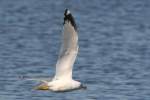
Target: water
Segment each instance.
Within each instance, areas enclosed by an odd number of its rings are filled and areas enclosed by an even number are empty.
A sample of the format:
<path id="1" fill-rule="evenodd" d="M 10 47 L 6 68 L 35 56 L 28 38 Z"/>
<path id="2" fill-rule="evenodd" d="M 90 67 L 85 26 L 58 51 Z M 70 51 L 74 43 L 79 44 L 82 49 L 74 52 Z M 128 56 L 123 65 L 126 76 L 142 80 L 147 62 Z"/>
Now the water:
<path id="1" fill-rule="evenodd" d="M 150 100 L 150 28 L 150 1 L 148 0 L 92 0 L 92 2 L 85 0 L 57 0 L 52 1 L 48 0 L 1 0 L 0 3 L 0 100 L 72 100 L 146 100 Z M 53 77 L 55 70 L 55 66 L 60 46 L 61 33 L 62 31 L 63 15 L 65 8 L 69 8 L 75 17 L 78 26 L 80 50 L 77 60 L 74 67 L 74 71 L 73 75 L 76 80 L 79 80 L 87 85 L 87 90 L 78 90 L 70 92 L 57 93 L 48 91 L 38 91 L 33 89 L 39 82 L 28 80 L 22 80 L 18 77 L 22 76 L 34 78 L 37 77 Z"/>

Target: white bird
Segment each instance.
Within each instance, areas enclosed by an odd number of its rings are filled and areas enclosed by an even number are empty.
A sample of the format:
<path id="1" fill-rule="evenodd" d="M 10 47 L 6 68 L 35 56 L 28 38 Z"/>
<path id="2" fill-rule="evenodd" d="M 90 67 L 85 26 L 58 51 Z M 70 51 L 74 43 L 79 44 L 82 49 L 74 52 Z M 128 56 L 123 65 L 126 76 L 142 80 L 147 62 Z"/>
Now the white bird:
<path id="1" fill-rule="evenodd" d="M 84 88 L 86 88 L 86 86 L 85 86 L 78 81 L 72 79 L 72 71 L 73 67 L 78 51 L 79 46 L 78 45 L 78 37 L 76 24 L 74 18 L 71 13 L 68 9 L 66 9 L 64 15 L 64 24 L 63 22 L 64 27 L 63 32 L 63 36 L 62 43 L 59 56 L 56 65 L 56 72 L 54 78 L 50 81 L 45 81 L 40 85 L 37 87 L 36 88 L 36 89 L 43 90 L 60 91 L 65 91 L 77 89 Z"/>

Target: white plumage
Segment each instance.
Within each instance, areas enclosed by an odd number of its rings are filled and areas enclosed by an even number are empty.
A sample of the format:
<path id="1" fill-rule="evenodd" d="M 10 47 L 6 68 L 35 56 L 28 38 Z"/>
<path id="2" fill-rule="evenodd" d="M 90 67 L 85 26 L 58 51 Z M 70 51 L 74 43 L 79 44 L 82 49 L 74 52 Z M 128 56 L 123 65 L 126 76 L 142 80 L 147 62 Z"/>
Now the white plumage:
<path id="1" fill-rule="evenodd" d="M 78 51 L 78 37 L 76 25 L 73 17 L 68 9 L 66 9 L 64 15 L 65 15 L 64 20 L 64 24 L 62 38 L 63 36 L 62 43 L 59 56 L 57 61 L 56 68 L 56 72 L 54 77 L 50 82 L 46 82 L 45 80 L 44 84 L 41 85 L 37 88 L 40 89 L 48 89 L 54 91 L 65 91 L 69 90 L 76 89 L 83 87 L 84 87 L 81 83 L 72 79 L 72 71 L 73 67 Z"/>
<path id="2" fill-rule="evenodd" d="M 60 53 L 56 66 L 56 73 L 55 78 L 61 78 L 66 77 L 64 78 L 71 79 L 72 77 L 72 68 L 76 58 L 78 51 L 78 38 L 77 33 L 74 29 L 74 28 L 69 21 L 66 21 L 64 25 L 63 39 L 61 48 Z"/>

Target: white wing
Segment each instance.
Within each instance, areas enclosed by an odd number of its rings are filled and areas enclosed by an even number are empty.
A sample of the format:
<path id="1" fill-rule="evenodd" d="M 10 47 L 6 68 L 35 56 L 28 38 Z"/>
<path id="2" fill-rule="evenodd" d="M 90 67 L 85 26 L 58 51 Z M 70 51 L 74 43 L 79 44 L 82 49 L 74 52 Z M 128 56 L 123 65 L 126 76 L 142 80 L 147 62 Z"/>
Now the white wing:
<path id="1" fill-rule="evenodd" d="M 70 19 L 66 19 L 64 18 L 64 26 L 63 39 L 61 47 L 60 53 L 56 66 L 56 73 L 54 78 L 56 79 L 65 78 L 65 79 L 72 78 L 72 69 L 78 52 L 78 36 L 76 30 L 76 26 L 74 26 L 73 25 L 71 21 L 73 20 L 74 23 L 74 19 L 71 20 Z M 65 17 L 68 16 L 68 12 L 67 15 Z M 70 11 L 69 14 L 70 16 Z M 71 16 L 73 19 L 72 15 Z M 75 23 L 73 24 L 75 25 Z"/>

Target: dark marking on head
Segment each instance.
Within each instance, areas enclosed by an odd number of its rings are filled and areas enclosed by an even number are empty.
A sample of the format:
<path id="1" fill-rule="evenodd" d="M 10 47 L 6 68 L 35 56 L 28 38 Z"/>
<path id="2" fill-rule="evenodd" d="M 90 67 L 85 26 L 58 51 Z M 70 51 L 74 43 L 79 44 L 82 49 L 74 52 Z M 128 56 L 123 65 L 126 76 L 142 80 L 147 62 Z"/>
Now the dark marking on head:
<path id="1" fill-rule="evenodd" d="M 66 9 L 64 15 L 64 23 L 65 25 L 65 21 L 70 21 L 71 25 L 73 26 L 76 31 L 77 31 L 77 28 L 74 18 L 68 9 Z"/>

